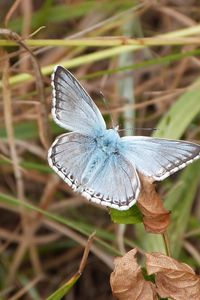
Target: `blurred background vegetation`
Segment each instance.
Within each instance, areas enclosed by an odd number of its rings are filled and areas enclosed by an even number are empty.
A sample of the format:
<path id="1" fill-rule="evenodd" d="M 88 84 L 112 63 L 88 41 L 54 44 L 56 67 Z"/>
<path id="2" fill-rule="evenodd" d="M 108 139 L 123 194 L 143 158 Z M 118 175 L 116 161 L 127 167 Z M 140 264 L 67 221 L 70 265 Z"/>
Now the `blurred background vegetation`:
<path id="1" fill-rule="evenodd" d="M 113 299 L 109 283 L 109 278 L 113 265 L 113 258 L 134 247 L 148 251 L 158 251 L 165 252 L 162 237 L 145 233 L 142 223 L 127 226 L 112 223 L 107 209 L 92 204 L 75 193 L 52 172 L 47 163 L 47 149 L 55 137 L 64 131 L 53 122 L 50 112 L 51 106 L 51 91 L 50 78 L 54 65 L 60 64 L 70 69 L 83 84 L 103 113 L 108 125 L 112 126 L 109 114 L 103 103 L 100 91 L 104 94 L 115 123 L 126 130 L 122 134 L 151 135 L 168 138 L 182 139 L 200 143 L 200 61 L 199 57 L 200 29 L 200 8 L 198 0 L 124 1 L 42 0 L 11 1 L 1 0 L 0 5 L 1 36 L 0 41 L 0 70 L 3 75 L 0 82 L 0 251 L 0 299 L 45 299 L 76 273 L 89 235 L 96 229 L 96 234 L 86 267 L 81 277 L 64 299 L 94 299 L 98 300 Z M 191 265 L 196 271 L 200 271 L 200 230 L 199 221 L 200 217 L 199 162 L 196 162 L 158 185 L 165 207 L 171 211 L 171 223 L 168 234 L 173 257 Z M 14 35 L 4 29 L 15 31 L 19 36 Z M 153 128 L 149 132 L 141 128 Z M 39 71 L 38 64 L 41 68 L 42 76 Z M 138 38 L 139 42 L 130 39 Z"/>

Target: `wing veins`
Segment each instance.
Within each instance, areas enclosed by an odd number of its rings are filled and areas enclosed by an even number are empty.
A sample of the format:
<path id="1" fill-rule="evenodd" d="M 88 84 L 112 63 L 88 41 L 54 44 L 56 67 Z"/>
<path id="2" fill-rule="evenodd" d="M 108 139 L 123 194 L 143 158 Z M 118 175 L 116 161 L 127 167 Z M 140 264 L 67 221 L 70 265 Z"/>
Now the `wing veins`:
<path id="1" fill-rule="evenodd" d="M 86 101 L 83 102 L 85 103 L 92 109 L 95 114 L 97 113 L 92 105 L 92 100 L 88 93 L 85 90 L 78 82 L 75 78 L 73 78 L 68 72 L 68 75 L 72 80 L 74 84 L 74 85 L 78 86 L 78 91 L 79 89 L 80 94 L 82 97 L 83 100 L 84 98 L 84 96 L 88 98 L 91 102 L 91 105 Z M 76 92 L 74 88 L 63 78 L 59 77 L 61 81 L 64 81 L 75 93 L 76 95 Z M 58 81 L 53 82 L 55 83 L 56 82 L 57 85 Z"/>
<path id="2" fill-rule="evenodd" d="M 131 178 L 130 178 L 128 173 L 126 172 L 122 166 L 121 167 L 121 168 L 127 176 L 129 180 L 133 194 L 134 199 L 135 198 L 135 194 L 132 186 Z M 128 197 L 126 188 L 125 187 L 126 195 L 126 201 L 127 199 L 126 203 L 128 201 Z"/>

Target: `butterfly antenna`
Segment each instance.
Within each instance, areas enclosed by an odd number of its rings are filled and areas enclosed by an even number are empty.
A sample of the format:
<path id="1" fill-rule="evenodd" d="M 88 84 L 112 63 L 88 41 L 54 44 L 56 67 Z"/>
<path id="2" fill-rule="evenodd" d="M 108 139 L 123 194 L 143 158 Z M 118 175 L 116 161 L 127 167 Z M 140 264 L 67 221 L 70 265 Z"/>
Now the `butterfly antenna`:
<path id="1" fill-rule="evenodd" d="M 134 128 L 134 129 L 147 131 L 151 131 L 160 130 L 157 128 L 136 128 L 138 127 Z M 129 128 L 127 129 L 120 129 L 118 130 L 119 132 L 127 130 L 133 130 L 133 128 Z"/>
<path id="2" fill-rule="evenodd" d="M 104 104 L 106 108 L 106 109 L 108 112 L 109 113 L 112 124 L 112 127 L 115 128 L 116 127 L 114 123 L 114 120 L 113 120 L 109 105 L 108 104 L 107 100 L 106 100 L 104 95 L 102 91 L 99 92 L 102 98 Z"/>
<path id="3" fill-rule="evenodd" d="M 136 128 L 138 127 L 134 128 L 138 130 L 151 131 L 155 131 L 160 129 L 158 128 Z"/>

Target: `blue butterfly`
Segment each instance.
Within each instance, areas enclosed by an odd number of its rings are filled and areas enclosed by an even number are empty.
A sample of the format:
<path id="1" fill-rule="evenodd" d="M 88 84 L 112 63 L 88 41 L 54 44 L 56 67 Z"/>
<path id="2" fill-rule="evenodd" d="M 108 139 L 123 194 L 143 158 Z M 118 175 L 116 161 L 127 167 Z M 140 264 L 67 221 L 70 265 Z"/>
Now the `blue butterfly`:
<path id="1" fill-rule="evenodd" d="M 48 155 L 48 160 L 49 164 L 60 177 L 75 191 L 79 192 L 90 201 L 120 210 L 128 210 L 136 201 L 140 193 L 141 187 L 140 179 L 138 173 L 140 173 L 147 177 L 152 181 L 160 181 L 196 160 L 200 158 L 200 145 L 188 142 L 139 136 L 128 136 L 120 138 L 117 128 L 110 129 L 106 129 L 106 124 L 98 108 L 85 90 L 71 73 L 59 65 L 55 70 L 52 76 L 53 96 L 52 116 L 55 122 L 60 126 L 72 132 L 63 134 L 56 139 L 49 150 Z"/>

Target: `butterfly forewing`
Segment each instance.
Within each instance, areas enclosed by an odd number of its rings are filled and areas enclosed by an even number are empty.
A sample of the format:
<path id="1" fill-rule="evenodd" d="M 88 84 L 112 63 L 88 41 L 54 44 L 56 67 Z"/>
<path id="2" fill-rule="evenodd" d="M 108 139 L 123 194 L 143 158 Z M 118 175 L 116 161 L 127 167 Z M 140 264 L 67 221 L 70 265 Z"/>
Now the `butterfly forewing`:
<path id="1" fill-rule="evenodd" d="M 52 114 L 55 121 L 58 125 L 68 130 L 73 131 L 77 131 L 84 134 L 94 135 L 99 132 L 106 129 L 106 125 L 102 116 L 95 104 L 85 90 L 70 72 L 60 66 L 57 66 L 52 76 L 53 97 L 52 110 Z"/>
<path id="2" fill-rule="evenodd" d="M 122 142 L 124 145 L 125 156 L 131 163 L 135 165 L 136 169 L 143 174 L 149 177 L 153 180 L 160 181 L 166 178 L 172 174 L 176 172 L 200 157 L 200 145 L 188 142 L 173 140 L 136 136 L 134 137 L 123 137 Z"/>

